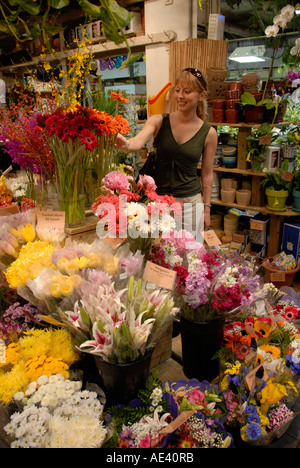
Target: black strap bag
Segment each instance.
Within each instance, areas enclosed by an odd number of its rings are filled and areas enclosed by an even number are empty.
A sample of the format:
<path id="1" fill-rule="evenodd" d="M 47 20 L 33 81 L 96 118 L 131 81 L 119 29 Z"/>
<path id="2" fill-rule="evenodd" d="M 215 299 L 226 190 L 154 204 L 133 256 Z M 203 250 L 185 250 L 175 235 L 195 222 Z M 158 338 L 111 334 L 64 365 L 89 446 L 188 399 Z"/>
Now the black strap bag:
<path id="1" fill-rule="evenodd" d="M 157 158 L 157 149 L 162 131 L 166 124 L 168 116 L 168 114 L 167 114 L 163 116 L 162 124 L 153 142 L 153 148 L 148 154 L 146 161 L 139 171 L 137 181 L 139 177 L 141 175 L 148 175 L 152 177 L 154 176 Z"/>

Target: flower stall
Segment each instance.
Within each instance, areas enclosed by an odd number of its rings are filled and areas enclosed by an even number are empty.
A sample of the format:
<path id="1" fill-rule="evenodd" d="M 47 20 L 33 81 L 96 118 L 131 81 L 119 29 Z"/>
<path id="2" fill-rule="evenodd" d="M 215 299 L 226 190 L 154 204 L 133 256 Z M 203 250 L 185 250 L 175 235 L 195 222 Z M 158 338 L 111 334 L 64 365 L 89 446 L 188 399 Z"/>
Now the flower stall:
<path id="1" fill-rule="evenodd" d="M 300 346 L 298 324 L 300 316 L 300 305 L 272 284 L 265 282 L 260 266 L 253 257 L 240 254 L 226 246 L 211 248 L 200 243 L 187 231 L 176 229 L 176 223 L 159 234 L 143 252 L 133 245 L 134 239 L 121 238 L 116 245 L 109 245 L 105 236 L 89 244 L 67 240 L 57 228 L 45 238 L 45 232 L 38 228 L 36 207 L 25 211 L 5 216 L 1 228 L 0 251 L 3 279 L 1 286 L 4 311 L 1 318 L 2 358 L 0 368 L 1 391 L 0 397 L 6 422 L 1 429 L 3 438 L 10 447 L 53 448 L 59 447 L 147 448 L 173 449 L 250 447 L 269 445 L 286 430 L 295 417 L 293 405 L 298 395 Z M 193 326 L 220 319 L 221 324 L 213 355 L 209 355 L 208 345 L 189 359 L 195 363 L 185 379 L 161 380 L 158 374 L 159 366 L 150 368 L 151 355 L 164 331 L 175 318 L 188 320 Z M 102 194 L 96 200 L 94 210 L 105 221 L 103 233 L 112 234 L 101 206 L 111 197 L 120 198 L 125 192 L 133 197 L 123 208 L 126 229 L 132 221 L 138 226 L 139 216 L 145 219 L 145 208 L 150 207 L 148 214 L 156 213 L 162 202 L 166 213 L 166 202 L 155 195 L 155 187 L 150 179 L 142 178 L 135 186 L 131 176 L 114 171 L 103 178 Z M 172 276 L 174 282 L 160 286 L 158 277 L 144 275 L 149 264 Z M 213 376 L 204 369 L 196 376 L 203 360 L 218 367 Z M 189 367 L 184 362 L 183 373 Z"/>

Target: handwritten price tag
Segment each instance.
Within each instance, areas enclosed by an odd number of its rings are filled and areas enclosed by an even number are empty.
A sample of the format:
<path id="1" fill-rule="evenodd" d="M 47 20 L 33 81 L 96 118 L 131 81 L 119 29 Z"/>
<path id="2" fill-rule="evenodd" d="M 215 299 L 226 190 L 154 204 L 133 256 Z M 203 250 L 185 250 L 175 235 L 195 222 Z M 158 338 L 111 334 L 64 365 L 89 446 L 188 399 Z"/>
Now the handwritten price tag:
<path id="1" fill-rule="evenodd" d="M 65 212 L 51 211 L 39 211 L 37 214 L 37 224 L 39 228 L 47 228 L 64 229 L 65 225 Z"/>
<path id="2" fill-rule="evenodd" d="M 157 285 L 162 288 L 173 290 L 176 276 L 176 272 L 160 266 L 148 261 L 147 261 L 143 277 L 144 280 Z"/>
<path id="3" fill-rule="evenodd" d="M 207 245 L 210 246 L 220 245 L 221 243 L 220 239 L 219 239 L 214 230 L 210 230 L 208 231 L 204 231 L 202 234 Z"/>
<path id="4" fill-rule="evenodd" d="M 271 282 L 275 281 L 276 282 L 285 282 L 285 273 L 283 272 L 277 272 L 279 273 L 275 272 L 277 273 L 272 273 L 270 274 L 270 278 Z"/>
<path id="5" fill-rule="evenodd" d="M 250 228 L 256 230 L 262 231 L 264 226 L 264 223 L 262 221 L 256 220 L 251 220 L 250 223 Z"/>

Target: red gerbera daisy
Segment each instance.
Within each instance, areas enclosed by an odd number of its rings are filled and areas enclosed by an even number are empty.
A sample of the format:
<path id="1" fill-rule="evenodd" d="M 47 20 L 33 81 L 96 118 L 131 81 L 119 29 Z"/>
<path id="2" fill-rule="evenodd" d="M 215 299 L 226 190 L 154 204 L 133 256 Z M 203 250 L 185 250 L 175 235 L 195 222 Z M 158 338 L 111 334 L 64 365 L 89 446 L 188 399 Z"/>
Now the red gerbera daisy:
<path id="1" fill-rule="evenodd" d="M 99 146 L 98 145 L 97 139 L 88 129 L 84 129 L 79 135 L 80 143 L 85 146 L 85 147 L 88 151 L 92 151 Z"/>

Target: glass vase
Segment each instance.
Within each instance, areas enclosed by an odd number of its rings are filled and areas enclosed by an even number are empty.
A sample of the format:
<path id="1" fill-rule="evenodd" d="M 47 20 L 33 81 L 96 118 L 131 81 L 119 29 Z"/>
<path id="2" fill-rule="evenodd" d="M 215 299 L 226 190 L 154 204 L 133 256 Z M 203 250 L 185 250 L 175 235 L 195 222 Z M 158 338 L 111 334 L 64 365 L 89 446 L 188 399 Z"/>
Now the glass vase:
<path id="1" fill-rule="evenodd" d="M 65 212 L 65 226 L 70 228 L 79 226 L 84 224 L 85 218 L 85 198 L 84 194 L 79 195 L 75 194 L 71 194 L 65 199 L 59 199 L 60 210 Z"/>

